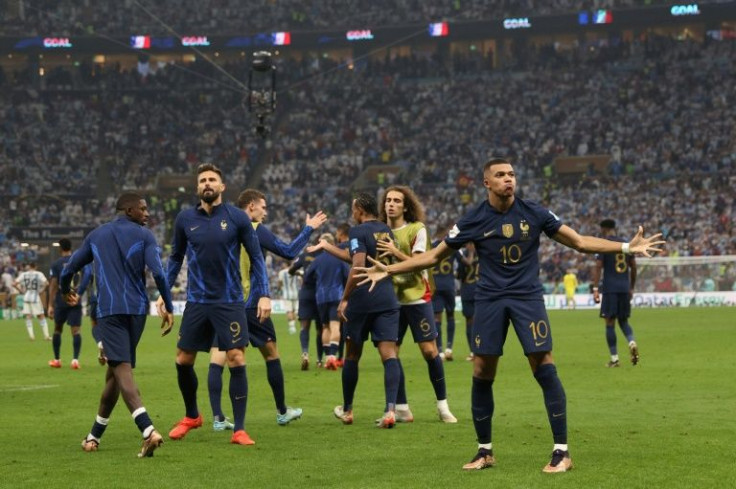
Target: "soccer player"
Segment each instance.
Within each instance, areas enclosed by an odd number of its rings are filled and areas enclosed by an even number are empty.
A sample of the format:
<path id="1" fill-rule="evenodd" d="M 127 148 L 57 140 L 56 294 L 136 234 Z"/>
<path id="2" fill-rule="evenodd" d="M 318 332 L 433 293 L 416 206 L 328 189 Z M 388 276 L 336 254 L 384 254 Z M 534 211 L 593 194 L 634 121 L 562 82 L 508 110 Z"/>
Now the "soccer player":
<path id="1" fill-rule="evenodd" d="M 565 293 L 566 299 L 566 307 L 569 309 L 576 309 L 575 297 L 575 293 L 578 285 L 577 277 L 574 269 L 568 269 L 566 273 L 563 277 L 563 285 Z"/>
<path id="2" fill-rule="evenodd" d="M 465 246 L 461 254 L 461 258 L 458 268 L 458 274 L 461 284 L 460 289 L 460 293 L 462 308 L 462 313 L 466 322 L 466 338 L 470 352 L 466 360 L 471 362 L 473 358 L 472 347 L 472 329 L 475 312 L 475 294 L 478 277 L 479 262 L 475 247 L 471 240 Z"/>
<path id="3" fill-rule="evenodd" d="M 80 333 L 82 317 L 82 305 L 69 306 L 63 299 L 59 287 L 59 278 L 63 268 L 70 258 L 72 253 L 72 244 L 69 239 L 63 238 L 59 240 L 60 258 L 53 263 L 50 270 L 49 300 L 48 317 L 54 320 L 54 330 L 52 341 L 54 358 L 48 362 L 52 368 L 61 368 L 60 358 L 61 336 L 64 324 L 68 323 L 71 331 L 73 344 L 73 357 L 71 364 L 71 369 L 80 369 L 79 356 L 82 340 Z M 81 276 L 83 272 L 79 272 L 72 280 L 72 286 L 78 286 L 83 285 Z M 84 294 L 84 290 L 81 286 L 77 292 L 80 296 Z"/>
<path id="4" fill-rule="evenodd" d="M 457 423 L 455 416 L 450 412 L 447 400 L 444 368 L 436 340 L 438 332 L 435 326 L 431 300 L 431 289 L 427 272 L 421 271 L 394 276 L 393 283 L 400 306 L 399 330 L 397 348 L 397 354 L 408 328 L 410 329 L 414 340 L 427 364 L 429 377 L 435 392 L 439 419 L 446 423 Z M 387 223 L 391 229 L 396 243 L 392 240 L 379 240 L 377 246 L 382 257 L 392 257 L 393 261 L 402 261 L 427 251 L 428 237 L 424 223 L 424 210 L 419 199 L 410 187 L 398 185 L 389 187 L 383 194 L 380 210 L 380 220 Z M 405 388 L 405 379 L 400 360 L 397 355 L 397 360 L 401 373 L 396 409 L 396 421 L 401 422 L 413 422 L 413 415 L 409 408 Z M 453 309 L 454 307 L 454 284 L 453 286 Z"/>
<path id="5" fill-rule="evenodd" d="M 309 267 L 316 257 L 318 252 L 307 251 L 299 255 L 289 268 L 289 273 L 295 275 L 301 274 L 303 278 L 301 287 L 298 296 L 298 312 L 297 314 L 300 324 L 301 366 L 301 371 L 305 371 L 309 369 L 309 350 L 310 329 L 312 321 L 315 321 L 318 334 L 316 340 L 317 347 L 318 367 L 322 366 L 322 360 L 323 352 L 321 340 L 321 328 L 319 314 L 316 302 L 316 284 L 314 281 L 315 276 L 311 275 L 308 279 L 304 278 Z"/>
<path id="6" fill-rule="evenodd" d="M 20 273 L 13 284 L 16 290 L 23 294 L 23 308 L 22 312 L 26 320 L 26 326 L 30 340 L 35 340 L 32 318 L 35 316 L 39 321 L 45 340 L 51 340 L 45 315 L 42 295 L 46 290 L 48 286 L 48 281 L 43 273 L 37 270 L 36 262 L 30 262 L 26 270 Z"/>
<path id="7" fill-rule="evenodd" d="M 435 287 L 432 297 L 432 306 L 434 311 L 436 328 L 438 333 L 437 340 L 437 345 L 440 352 L 440 356 L 443 360 L 452 361 L 453 357 L 452 347 L 454 342 L 455 328 L 455 318 L 456 296 L 454 263 L 459 260 L 459 252 L 443 258 L 432 271 Z M 445 227 L 440 227 L 436 229 L 435 239 L 432 243 L 432 247 L 436 247 L 445 236 L 447 231 Z M 442 321 L 443 311 L 447 319 L 447 327 L 446 348 L 443 352 Z"/>
<path id="8" fill-rule="evenodd" d="M 169 286 L 173 286 L 186 254 L 188 264 L 187 301 L 182 319 L 177 347 L 176 364 L 178 383 L 184 402 L 186 414 L 168 434 L 171 439 L 180 440 L 192 429 L 202 427 L 203 421 L 197 405 L 198 380 L 194 368 L 197 351 L 209 351 L 214 344 L 225 351 L 230 374 L 229 392 L 233 410 L 233 433 L 231 443 L 241 445 L 255 444 L 245 430 L 245 420 L 248 389 L 244 350 L 249 338 L 240 267 L 240 248 L 242 244 L 250 258 L 251 269 L 250 284 L 262 293 L 257 306 L 258 321 L 264 321 L 270 316 L 271 308 L 268 280 L 265 263 L 256 233 L 248 216 L 235 206 L 223 203 L 222 194 L 225 190 L 221 169 L 207 162 L 197 168 L 197 193 L 200 200 L 198 206 L 181 211 L 175 219 L 172 250 L 168 263 L 167 275 Z M 160 313 L 163 301 L 160 297 L 157 304 Z"/>
<path id="9" fill-rule="evenodd" d="M 634 256 L 621 253 L 614 254 L 596 254 L 596 266 L 593 271 L 593 289 L 594 301 L 601 304 L 600 315 L 605 321 L 606 338 L 611 357 L 606 367 L 620 367 L 616 341 L 615 323 L 617 318 L 621 330 L 627 338 L 632 365 L 637 365 L 639 361 L 639 351 L 632 328 L 628 321 L 631 310 L 630 302 L 632 298 L 637 275 L 636 261 Z M 623 238 L 616 236 L 616 222 L 612 219 L 605 219 L 600 224 L 602 236 L 606 239 L 616 242 L 626 242 Z M 603 277 L 602 290 L 602 298 L 598 287 L 601 277 L 601 272 Z"/>
<path id="10" fill-rule="evenodd" d="M 62 271 L 59 279 L 61 294 L 69 305 L 78 305 L 79 295 L 69 287 L 75 275 L 87 264 L 94 262 L 95 276 L 105 278 L 99 281 L 98 329 L 108 357 L 108 366 L 97 415 L 90 432 L 82 441 L 82 449 L 87 452 L 97 451 L 115 405 L 121 395 L 143 437 L 143 442 L 138 457 L 150 457 L 163 442 L 163 438 L 155 428 L 143 404 L 133 374 L 136 363 L 136 348 L 143 332 L 149 307 L 145 281 L 145 267 L 150 270 L 165 306 L 162 316 L 162 335 L 167 335 L 173 325 L 173 305 L 159 253 L 159 248 L 152 233 L 145 228 L 149 215 L 146 202 L 141 196 L 133 193 L 120 195 L 116 206 L 118 218 L 97 228 L 86 237 L 82 245 L 71 257 Z"/>
<path id="11" fill-rule="evenodd" d="M 289 262 L 284 261 L 281 268 L 278 273 L 278 282 L 281 290 L 282 298 L 285 307 L 288 323 L 288 330 L 290 334 L 296 334 L 296 311 L 298 306 L 299 278 L 297 275 L 288 273 L 290 266 Z"/>
<path id="12" fill-rule="evenodd" d="M 366 193 L 359 193 L 352 203 L 352 217 L 358 224 L 349 230 L 349 251 L 352 257 L 352 266 L 342 298 L 338 307 L 338 315 L 345 322 L 346 344 L 346 356 L 342 373 L 343 397 L 343 404 L 335 407 L 332 413 L 345 424 L 353 424 L 353 399 L 358 380 L 358 363 L 362 355 L 363 347 L 369 333 L 373 342 L 377 349 L 384 367 L 384 380 L 386 407 L 385 412 L 377 426 L 381 428 L 393 428 L 395 424 L 395 408 L 400 377 L 400 370 L 396 354 L 396 346 L 398 339 L 399 305 L 390 281 L 376 285 L 376 291 L 370 294 L 368 285 L 359 285 L 355 267 L 363 267 L 366 263 L 366 257 L 378 259 L 379 251 L 377 247 L 379 240 L 393 239 L 393 235 L 387 225 L 379 221 L 377 203 L 374 197 Z"/>
<path id="13" fill-rule="evenodd" d="M 555 214 L 534 202 L 515 197 L 516 175 L 509 159 L 493 158 L 484 165 L 483 180 L 488 198 L 467 213 L 452 228 L 443 242 L 433 249 L 404 261 L 387 265 L 371 259 L 375 266 L 358 270 L 362 283 L 377 287 L 387 277 L 430 267 L 456 252 L 465 242 L 474 242 L 479 258 L 479 279 L 476 291 L 476 320 L 473 325 L 474 370 L 471 400 L 473 420 L 479 446 L 477 453 L 470 462 L 463 466 L 464 470 L 482 469 L 495 465 L 491 439 L 494 404 L 492 387 L 510 321 L 521 343 L 535 378 L 541 387 L 554 442 L 551 460 L 542 470 L 547 473 L 565 472 L 573 467 L 567 443 L 566 397 L 553 360 L 551 330 L 544 304 L 542 287 L 539 278 L 539 242 L 542 233 L 570 248 L 587 253 L 641 253 L 649 257 L 663 241 L 659 240 L 660 233 L 644 239 L 641 226 L 630 243 L 620 243 L 590 236 L 583 236 L 561 222 Z"/>
<path id="14" fill-rule="evenodd" d="M 337 314 L 337 309 L 344 292 L 344 287 L 349 274 L 349 267 L 339 258 L 327 253 L 320 253 L 311 264 L 305 275 L 305 281 L 314 281 L 316 285 L 315 296 L 320 316 L 320 323 L 322 327 L 322 340 L 323 350 L 326 354 L 325 368 L 329 370 L 336 370 L 340 367 L 337 358 L 341 336 L 340 325 L 340 320 Z M 335 241 L 334 237 L 329 233 L 325 233 L 320 236 L 320 241 L 325 241 L 334 245 Z"/>
<path id="15" fill-rule="evenodd" d="M 249 340 L 252 345 L 258 348 L 266 362 L 267 379 L 272 390 L 277 409 L 276 420 L 279 425 L 285 425 L 302 416 L 302 409 L 288 407 L 285 402 L 284 377 L 276 342 L 275 326 L 269 317 L 259 321 L 257 306 L 261 297 L 268 297 L 268 291 L 254 275 L 255 267 L 251 267 L 251 258 L 242 250 L 240 260 L 243 294 L 246 299 L 246 311 Z M 319 210 L 314 216 L 307 215 L 304 227 L 291 243 L 286 243 L 277 238 L 263 223 L 267 216 L 267 203 L 264 193 L 254 189 L 246 189 L 239 195 L 237 204 L 252 222 L 261 247 L 285 259 L 292 260 L 306 245 L 312 232 L 326 222 L 326 215 Z M 211 349 L 208 382 L 211 405 L 214 417 L 213 428 L 217 431 L 233 428 L 225 418 L 220 405 L 222 386 L 222 374 L 226 358 L 223 350 L 215 346 Z"/>

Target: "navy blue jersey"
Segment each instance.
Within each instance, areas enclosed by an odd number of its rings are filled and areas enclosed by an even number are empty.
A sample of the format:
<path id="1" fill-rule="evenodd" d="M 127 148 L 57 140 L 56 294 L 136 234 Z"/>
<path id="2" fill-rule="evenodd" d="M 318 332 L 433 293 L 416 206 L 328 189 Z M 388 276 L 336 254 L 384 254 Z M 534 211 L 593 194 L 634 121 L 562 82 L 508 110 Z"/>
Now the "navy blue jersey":
<path id="1" fill-rule="evenodd" d="M 539 277 L 539 261 L 538 252 L 540 238 L 542 231 L 550 237 L 556 234 L 562 225 L 558 217 L 550 211 L 535 202 L 523 200 L 517 197 L 509 210 L 504 213 L 498 211 L 486 200 L 463 216 L 451 230 L 444 243 L 456 250 L 469 241 L 474 241 L 479 261 L 479 279 L 476 291 L 476 300 L 493 299 L 504 297 L 512 297 L 532 300 L 539 299 L 544 293 Z"/>
<path id="2" fill-rule="evenodd" d="M 433 275 L 435 286 L 435 290 L 451 291 L 455 292 L 455 269 L 454 271 L 455 262 L 459 262 L 459 257 L 458 252 L 442 259 L 439 263 L 432 268 L 431 272 Z M 435 248 L 440 242 L 440 240 L 436 240 L 432 242 L 432 247 Z"/>
<path id="3" fill-rule="evenodd" d="M 635 260 L 634 255 L 626 255 L 622 253 L 611 253 L 607 254 L 597 254 L 596 259 L 602 262 L 602 270 L 603 274 L 601 290 L 602 293 L 628 293 L 630 290 L 630 273 L 631 267 Z M 612 241 L 621 242 L 626 242 L 624 238 L 614 236 L 604 238 Z"/>
<path id="4" fill-rule="evenodd" d="M 315 275 L 311 275 L 308 279 L 307 274 L 310 265 L 321 252 L 320 250 L 319 252 L 309 253 L 301 253 L 289 268 L 289 273 L 296 273 L 298 270 L 303 268 L 303 277 L 302 284 L 299 291 L 298 298 L 300 300 L 314 300 L 316 291 Z"/>
<path id="5" fill-rule="evenodd" d="M 286 243 L 281 240 L 263 224 L 256 225 L 256 233 L 262 249 L 269 251 L 280 257 L 290 260 L 294 259 L 302 250 L 306 246 L 313 231 L 312 226 L 305 226 L 297 236 L 290 243 Z M 250 291 L 246 303 L 246 307 L 256 307 L 258 300 L 262 297 L 268 295 L 268 291 L 254 286 L 253 270 L 251 267 L 249 276 L 250 280 Z"/>
<path id="6" fill-rule="evenodd" d="M 268 280 L 265 263 L 257 236 L 249 218 L 243 211 L 229 204 L 222 204 L 213 207 L 211 215 L 207 214 L 198 203 L 196 208 L 186 209 L 179 213 L 174 224 L 174 232 L 171 255 L 168 262 L 167 276 L 170 285 L 174 284 L 186 255 L 188 266 L 187 302 L 200 303 L 232 303 L 244 301 L 240 269 L 240 245 L 244 246 L 251 259 L 251 286 L 268 294 Z"/>
<path id="7" fill-rule="evenodd" d="M 339 302 L 342 298 L 344 288 L 348 278 L 350 268 L 348 264 L 342 260 L 325 251 L 315 258 L 305 274 L 305 281 L 313 279 L 316 284 L 316 300 L 317 304 L 322 304 L 330 302 Z"/>
<path id="8" fill-rule="evenodd" d="M 60 287 L 63 294 L 69 293 L 73 276 L 88 263 L 93 262 L 98 294 L 98 317 L 114 315 L 148 315 L 149 309 L 145 280 L 145 267 L 149 269 L 163 298 L 168 311 L 173 311 L 170 291 L 159 255 L 160 250 L 151 231 L 125 217 L 119 217 L 113 221 L 99 227 L 90 233 L 65 266 L 60 277 Z"/>
<path id="9" fill-rule="evenodd" d="M 479 277 L 479 261 L 477 253 L 474 253 L 472 261 L 470 265 L 466 265 L 461 259 L 458 263 L 458 277 L 461 281 L 460 292 L 461 300 L 465 302 L 474 300 L 477 282 Z M 467 259 L 466 252 L 462 255 Z"/>
<path id="10" fill-rule="evenodd" d="M 64 267 L 71 257 L 71 255 L 67 256 L 63 256 L 57 259 L 52 265 L 49 272 L 49 280 L 55 279 L 58 281 Z M 70 286 L 72 288 L 78 292 L 80 296 L 84 293 L 83 289 L 80 290 L 83 280 L 83 271 L 81 272 L 77 272 L 72 278 Z M 57 310 L 70 307 L 81 307 L 80 305 L 76 306 L 68 306 L 64 300 L 63 300 L 60 288 L 59 288 L 54 299 L 54 306 Z"/>
<path id="11" fill-rule="evenodd" d="M 386 280 L 378 283 L 372 292 L 368 292 L 369 284 L 360 285 L 354 288 L 349 298 L 348 311 L 362 313 L 382 311 L 400 307 L 394 290 L 392 281 Z M 395 241 L 392 231 L 385 223 L 374 220 L 352 227 L 349 232 L 349 250 L 351 257 L 358 253 L 363 253 L 378 260 L 377 241 L 389 239 Z M 370 264 L 366 258 L 366 266 Z"/>

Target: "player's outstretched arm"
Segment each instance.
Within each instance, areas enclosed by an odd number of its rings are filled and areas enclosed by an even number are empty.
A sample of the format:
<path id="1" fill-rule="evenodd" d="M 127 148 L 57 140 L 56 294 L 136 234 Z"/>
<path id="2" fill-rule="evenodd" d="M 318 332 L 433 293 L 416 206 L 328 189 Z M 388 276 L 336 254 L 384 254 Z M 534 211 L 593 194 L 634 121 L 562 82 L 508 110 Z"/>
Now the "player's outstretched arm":
<path id="1" fill-rule="evenodd" d="M 562 225 L 558 231 L 553 237 L 554 240 L 564 245 L 584 253 L 610 253 L 641 254 L 648 257 L 653 253 L 661 252 L 663 250 L 659 246 L 667 242 L 660 239 L 662 235 L 660 233 L 647 237 L 643 237 L 643 228 L 639 226 L 638 231 L 634 238 L 628 243 L 622 243 L 592 236 L 581 235 L 568 226 Z"/>
<path id="2" fill-rule="evenodd" d="M 373 264 L 371 268 L 363 267 L 353 267 L 356 272 L 356 276 L 360 281 L 358 285 L 366 284 L 371 281 L 370 291 L 374 288 L 376 284 L 388 276 L 403 273 L 422 270 L 432 267 L 448 256 L 451 255 L 457 251 L 450 247 L 443 241 L 436 247 L 427 252 L 418 254 L 406 260 L 386 266 L 371 257 L 367 257 Z"/>

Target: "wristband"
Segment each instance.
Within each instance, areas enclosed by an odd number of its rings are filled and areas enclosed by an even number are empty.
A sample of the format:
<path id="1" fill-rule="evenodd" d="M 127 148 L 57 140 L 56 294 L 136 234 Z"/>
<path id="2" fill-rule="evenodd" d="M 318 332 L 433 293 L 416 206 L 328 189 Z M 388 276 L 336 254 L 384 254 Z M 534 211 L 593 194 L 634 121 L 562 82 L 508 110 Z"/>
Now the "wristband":
<path id="1" fill-rule="evenodd" d="M 630 252 L 630 243 L 626 242 L 627 243 L 622 243 L 621 252 L 624 254 L 629 254 Z"/>
<path id="2" fill-rule="evenodd" d="M 593 287 L 593 291 L 595 292 L 599 290 L 599 288 L 597 287 Z"/>

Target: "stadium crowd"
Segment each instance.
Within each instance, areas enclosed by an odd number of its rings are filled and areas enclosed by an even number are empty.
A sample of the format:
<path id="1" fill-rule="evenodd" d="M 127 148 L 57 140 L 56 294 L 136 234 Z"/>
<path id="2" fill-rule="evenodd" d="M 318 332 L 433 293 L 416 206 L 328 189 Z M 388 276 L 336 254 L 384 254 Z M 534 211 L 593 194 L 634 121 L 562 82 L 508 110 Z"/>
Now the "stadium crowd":
<path id="1" fill-rule="evenodd" d="M 252 135 L 251 121 L 233 81 L 202 61 L 189 65 L 148 65 L 144 59 L 136 70 L 84 66 L 56 70 L 32 89 L 23 89 L 30 74 L 6 74 L 3 78 L 0 171 L 9 205 L 0 209 L 3 265 L 16 262 L 17 241 L 7 236 L 10 227 L 48 225 L 93 226 L 111 216 L 114 197 L 104 197 L 128 189 L 142 190 L 149 196 L 153 231 L 165 243 L 173 215 L 193 200 L 190 195 L 160 193 L 156 182 L 170 175 L 187 174 L 201 161 L 213 161 L 222 168 L 233 190 L 256 184 L 269 194 L 270 228 L 287 237 L 303 225 L 303 215 L 321 208 L 338 222 L 348 217 L 352 186 L 369 165 L 383 165 L 387 171 L 361 184 L 378 190 L 395 181 L 412 183 L 427 208 L 430 229 L 447 224 L 484 195 L 478 180 L 480 163 L 492 154 L 509 156 L 516 164 L 521 192 L 541 201 L 583 233 L 596 234 L 600 218 L 615 217 L 621 233 L 632 233 L 635 223 L 662 230 L 668 238 L 668 254 L 684 256 L 736 254 L 736 196 L 732 170 L 736 156 L 733 77 L 736 49 L 733 41 L 699 43 L 652 37 L 643 42 L 578 47 L 569 51 L 531 47 L 519 53 L 503 69 L 478 71 L 488 53 L 450 59 L 416 56 L 391 59 L 365 59 L 343 64 L 322 57 L 280 61 L 281 90 L 272 139 L 262 142 Z M 577 269 L 584 283 L 591 265 L 584 258 L 543 240 L 543 282 L 555 283 L 569 267 Z M 611 161 L 605 171 L 590 170 L 573 178 L 555 174 L 553 160 L 560 155 L 584 156 L 610 153 Z M 242 81 L 247 63 L 225 65 L 226 70 Z M 635 198 L 645 203 L 635 212 L 625 203 Z"/>
<path id="2" fill-rule="evenodd" d="M 143 0 L 101 1 L 83 0 L 21 0 L 9 3 L 1 10 L 0 27 L 6 35 L 116 35 L 131 36 L 130 28 L 134 25 L 138 32 L 154 35 L 169 34 L 168 27 L 184 34 L 190 33 L 192 26 L 197 26 L 197 34 L 245 33 L 297 29 L 353 28 L 418 23 L 436 22 L 442 20 L 467 21 L 482 19 L 497 19 L 511 16 L 550 15 L 597 9 L 622 9 L 671 3 L 663 0 L 456 0 L 451 2 L 410 0 L 378 0 L 367 3 L 356 0 L 265 0 L 249 3 L 246 9 L 239 0 L 211 0 L 205 8 L 201 2 L 190 0 L 161 0 L 154 2 Z M 714 3 L 707 0 L 698 3 Z"/>

